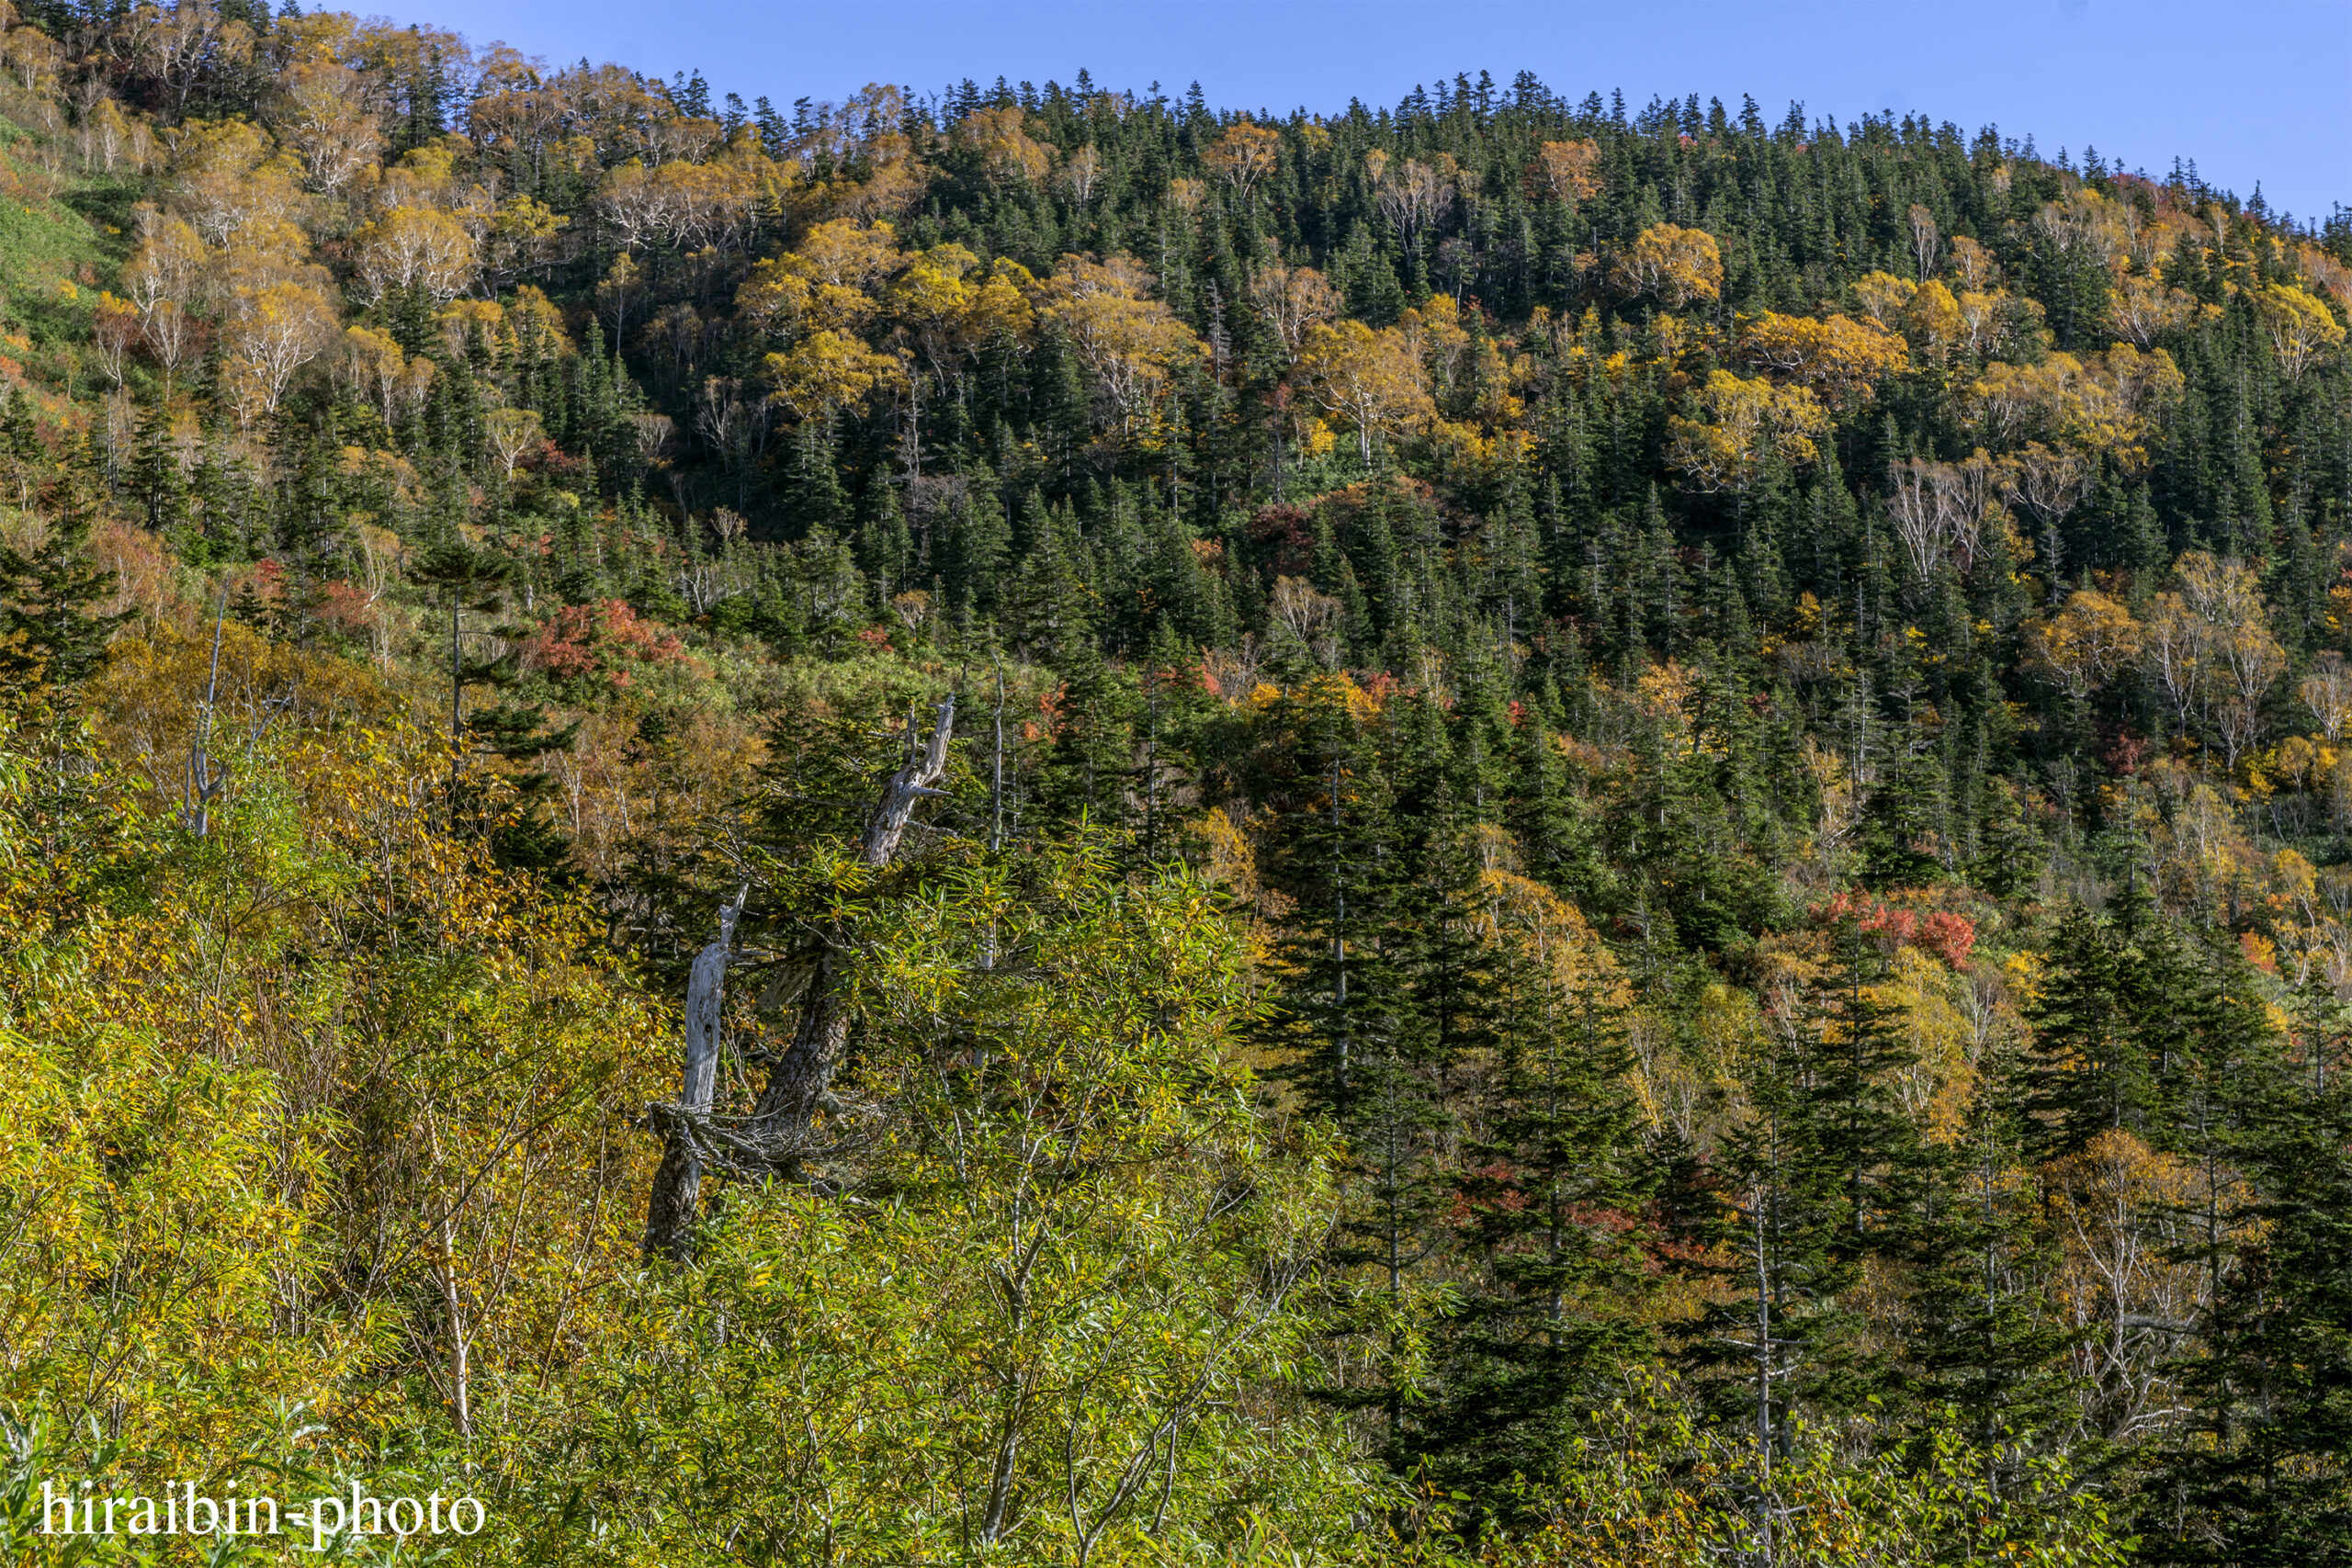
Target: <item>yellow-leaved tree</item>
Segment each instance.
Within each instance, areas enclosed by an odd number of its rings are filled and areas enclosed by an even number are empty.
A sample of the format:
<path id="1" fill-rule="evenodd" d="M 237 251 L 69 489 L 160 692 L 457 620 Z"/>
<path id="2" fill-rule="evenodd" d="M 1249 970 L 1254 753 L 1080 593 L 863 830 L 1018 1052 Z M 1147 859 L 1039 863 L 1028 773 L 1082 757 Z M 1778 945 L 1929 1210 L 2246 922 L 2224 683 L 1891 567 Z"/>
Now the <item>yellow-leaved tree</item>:
<path id="1" fill-rule="evenodd" d="M 1246 116 L 1228 128 L 1203 154 L 1207 166 L 1226 181 L 1238 197 L 1247 197 L 1277 167 L 1280 152 L 1280 137 L 1274 130 L 1253 124 Z"/>
<path id="2" fill-rule="evenodd" d="M 1318 405 L 1357 434 L 1361 458 L 1369 465 L 1374 439 L 1424 430 L 1437 418 L 1426 366 L 1399 328 L 1374 329 L 1353 319 L 1314 324 L 1306 333 L 1297 359 L 1297 373 Z"/>
<path id="3" fill-rule="evenodd" d="M 203 638 L 165 627 L 117 649 L 94 691 L 108 755 L 146 760 L 136 771 L 96 763 L 36 805 L 15 762 L 0 777 L 1 905 L 20 951 L 51 957 L 6 977 L 0 1190 L 14 1213 L 0 1243 L 0 1306 L 15 1352 L 0 1371 L 0 1396 L 105 1472 L 220 1476 L 257 1460 L 334 1472 L 420 1419 L 461 1442 L 481 1432 L 478 1411 L 537 1396 L 602 1332 L 609 1288 L 635 1246 L 622 1193 L 643 1175 L 628 1119 L 648 1096 L 661 1015 L 610 962 L 594 913 L 532 876 L 496 867 L 484 837 L 449 823 L 446 747 L 400 723 L 402 700 L 363 670 L 226 626 Z M 372 1372 L 396 1361 L 416 1381 L 405 1393 Z M 20 852 L 36 819 L 48 849 Z"/>
<path id="4" fill-rule="evenodd" d="M 1089 255 L 1064 254 L 1052 276 L 1034 286 L 1035 309 L 1065 332 L 1100 396 L 1106 401 L 1123 436 L 1132 436 L 1151 422 L 1157 403 L 1181 368 L 1204 360 L 1208 347 L 1164 301 L 1151 297 L 1157 277 L 1133 255 L 1115 254 L 1100 260 Z"/>
<path id="5" fill-rule="evenodd" d="M 2319 299 L 2299 288 L 2274 283 L 2264 288 L 2256 299 L 2277 361 L 2290 379 L 2300 380 L 2308 368 L 2322 356 L 2344 344 L 2346 330 Z"/>
<path id="6" fill-rule="evenodd" d="M 984 270 L 973 252 L 952 243 L 910 254 L 884 298 L 886 305 L 944 391 L 952 376 L 989 343 L 1018 342 L 1030 333 L 1034 314 L 1025 294 L 1035 288 L 1035 278 L 1017 263 L 1002 257 Z"/>
<path id="7" fill-rule="evenodd" d="M 1719 298 L 1724 272 L 1716 240 L 1704 231 L 1661 223 L 1646 229 L 1611 263 L 1610 276 L 1619 290 L 1630 297 L 1650 299 L 1665 309 L 1678 310 L 1696 302 Z"/>
<path id="8" fill-rule="evenodd" d="M 2136 660 L 2141 647 L 2141 629 L 2126 606 L 2098 591 L 2082 590 L 2071 594 L 2062 611 L 2045 623 L 2028 628 L 2028 646 L 2033 664 L 2079 702 Z"/>
<path id="9" fill-rule="evenodd" d="M 1668 422 L 1668 462 L 1702 491 L 1744 494 L 1761 479 L 1769 460 L 1792 467 L 1812 462 L 1818 455 L 1815 440 L 1830 431 L 1829 415 L 1810 390 L 1802 386 L 1778 386 L 1761 378 L 1745 378 L 1716 369 L 1694 398 L 1698 419 L 1674 414 Z"/>
<path id="10" fill-rule="evenodd" d="M 1835 315 L 1823 319 L 1794 317 L 1769 311 L 1747 325 L 1739 338 L 1740 352 L 1755 366 L 1814 391 L 1831 410 L 1847 411 L 1868 400 L 1881 382 L 1909 368 L 1910 355 L 1905 339 L 1871 320 Z"/>

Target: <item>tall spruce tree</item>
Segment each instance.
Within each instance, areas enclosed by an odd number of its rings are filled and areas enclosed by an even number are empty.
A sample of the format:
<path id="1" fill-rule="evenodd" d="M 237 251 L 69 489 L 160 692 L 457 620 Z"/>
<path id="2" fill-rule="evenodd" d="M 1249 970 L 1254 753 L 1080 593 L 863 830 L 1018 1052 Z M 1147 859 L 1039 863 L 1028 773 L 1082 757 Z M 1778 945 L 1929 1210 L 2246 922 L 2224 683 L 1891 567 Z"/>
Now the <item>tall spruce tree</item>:
<path id="1" fill-rule="evenodd" d="M 1480 1130 L 1464 1153 L 1461 1191 L 1469 1212 L 1463 1240 L 1474 1273 L 1457 1310 L 1439 1325 L 1433 1397 L 1419 1419 L 1419 1445 L 1436 1480 L 1497 1506 L 1514 1475 L 1541 1475 L 1562 1459 L 1599 1391 L 1625 1366 L 1646 1362 L 1657 1353 L 1656 1332 L 1644 1309 L 1653 1277 L 1639 1241 L 1643 1191 L 1624 1009 L 1598 973 L 1564 981 L 1555 948 L 1572 934 L 1530 919 L 1503 931 L 1488 976 L 1504 1010 L 1489 1093 L 1476 1111 Z"/>
<path id="2" fill-rule="evenodd" d="M 38 543 L 25 548 L 0 544 L 0 681 L 21 692 L 77 688 L 98 669 L 114 632 L 129 618 L 129 612 L 107 613 L 96 608 L 109 596 L 110 578 L 91 560 L 88 550 L 92 503 L 86 495 L 72 490 L 43 521 Z"/>
<path id="3" fill-rule="evenodd" d="M 2066 1322 L 2052 1293 L 2061 1258 L 2041 1220 L 2039 1180 L 2028 1159 L 2020 1055 L 2012 1043 L 1989 1045 L 1981 1060 L 1956 1138 L 1925 1144 L 1906 1190 L 1899 1254 L 1909 1277 L 1907 1309 L 1898 1319 L 1903 1339 L 1893 1404 L 1906 1435 L 1914 1438 L 1951 1418 L 1995 1467 L 1996 1485 L 2017 1481 L 2020 1457 L 2059 1443 L 2075 1417 L 2075 1384 L 2064 1359 L 2084 1332 Z"/>

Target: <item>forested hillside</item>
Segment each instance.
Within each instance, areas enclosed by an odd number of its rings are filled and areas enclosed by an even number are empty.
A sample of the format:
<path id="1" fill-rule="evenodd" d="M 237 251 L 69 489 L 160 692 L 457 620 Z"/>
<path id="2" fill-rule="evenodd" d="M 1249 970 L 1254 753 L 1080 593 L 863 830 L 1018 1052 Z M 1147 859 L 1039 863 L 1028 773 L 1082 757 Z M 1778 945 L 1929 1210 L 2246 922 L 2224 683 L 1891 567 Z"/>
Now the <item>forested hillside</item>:
<path id="1" fill-rule="evenodd" d="M 19 1562 L 277 1561 L 289 1540 L 44 1535 L 43 1483 L 471 1495 L 489 1529 L 345 1540 L 353 1560 L 643 1564 L 2352 1563 L 2352 213 L 2300 224 L 2232 194 L 1912 118 L 1850 123 L 1460 78 L 1390 107 L 1280 118 L 1078 82 L 771 103 L 261 0 L 44 0 L 0 16 L 0 1529 Z"/>

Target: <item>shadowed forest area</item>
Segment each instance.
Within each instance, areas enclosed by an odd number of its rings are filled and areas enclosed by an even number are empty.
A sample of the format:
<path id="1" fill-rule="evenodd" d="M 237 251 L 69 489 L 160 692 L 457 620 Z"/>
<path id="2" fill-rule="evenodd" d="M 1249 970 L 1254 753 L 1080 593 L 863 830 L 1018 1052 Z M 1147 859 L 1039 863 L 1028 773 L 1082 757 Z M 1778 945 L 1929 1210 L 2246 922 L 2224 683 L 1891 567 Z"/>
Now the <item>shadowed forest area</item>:
<path id="1" fill-rule="evenodd" d="M 261 0 L 26 0 L 0 43 L 0 1531 L 22 1563 L 277 1562 L 291 1539 L 56 1535 L 43 1484 L 473 1495 L 481 1533 L 354 1533 L 326 1556 L 560 1564 L 2313 1565 L 2352 1562 L 2352 211 L 2302 222 L 2227 192 L 1921 118 L 1769 119 L 1755 101 L 1611 101 L 1479 75 L 1335 117 L 1247 113 L 1093 84 L 889 88 L 794 106 Z"/>

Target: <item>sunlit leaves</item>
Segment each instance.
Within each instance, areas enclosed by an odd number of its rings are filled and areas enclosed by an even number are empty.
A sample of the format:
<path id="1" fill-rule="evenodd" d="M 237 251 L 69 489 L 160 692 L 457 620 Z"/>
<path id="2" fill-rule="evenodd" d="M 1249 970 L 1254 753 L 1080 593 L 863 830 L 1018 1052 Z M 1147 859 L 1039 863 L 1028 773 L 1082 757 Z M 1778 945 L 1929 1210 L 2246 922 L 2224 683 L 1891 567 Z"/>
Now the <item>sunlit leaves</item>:
<path id="1" fill-rule="evenodd" d="M 2071 594 L 2060 614 L 2030 631 L 2029 649 L 2038 666 L 2079 701 L 2136 660 L 2141 643 L 2140 627 L 2126 606 L 2096 591 L 2083 590 Z"/>
<path id="2" fill-rule="evenodd" d="M 1355 320 L 1314 324 L 1303 338 L 1296 372 L 1321 408 L 1358 434 L 1360 457 L 1369 464 L 1374 439 L 1424 429 L 1436 418 L 1436 406 L 1429 389 L 1426 367 L 1400 329 L 1375 330 Z"/>
<path id="3" fill-rule="evenodd" d="M 1768 312 L 1747 325 L 1739 338 L 1740 350 L 1753 364 L 1815 391 L 1831 410 L 1844 411 L 1868 400 L 1880 382 L 1910 367 L 1910 354 L 1903 339 L 1874 321 L 1837 315 L 1819 320 Z"/>
<path id="4" fill-rule="evenodd" d="M 835 220 L 815 226 L 803 239 L 797 250 L 757 265 L 737 296 L 738 310 L 755 326 L 774 333 L 845 332 L 860 328 L 877 309 L 871 291 L 899 263 L 894 231 L 888 222 L 863 228 L 851 220 Z"/>
<path id="5" fill-rule="evenodd" d="M 354 234 L 357 274 L 368 299 L 379 301 L 389 290 L 416 288 L 438 302 L 452 299 L 468 288 L 479 263 L 472 235 L 453 213 L 435 207 L 400 206 Z"/>
<path id="6" fill-rule="evenodd" d="M 2146 354 L 2120 343 L 2105 353 L 2083 357 L 2053 352 L 2033 366 L 1989 363 L 1963 394 L 1962 406 L 1996 447 L 2021 444 L 2030 436 L 2069 441 L 2088 452 L 2109 454 L 2128 471 L 2137 472 L 2146 460 L 2145 442 L 2154 418 L 2179 395 L 2186 383 L 2169 354 L 2161 348 Z"/>
<path id="7" fill-rule="evenodd" d="M 1529 184 L 1548 198 L 1570 206 L 1597 195 L 1600 187 L 1599 143 L 1589 140 L 1544 141 L 1529 172 Z"/>
<path id="8" fill-rule="evenodd" d="M 1812 462 L 1817 455 L 1815 439 L 1828 434 L 1829 417 L 1809 389 L 1802 386 L 1781 387 L 1762 378 L 1745 378 L 1719 370 L 1712 372 L 1695 400 L 1702 420 L 1675 415 L 1669 421 L 1668 461 L 1702 491 L 1746 491 L 1757 483 L 1770 460 L 1792 467 Z"/>
<path id="9" fill-rule="evenodd" d="M 903 373 L 897 358 L 870 350 L 857 338 L 825 329 L 811 334 L 785 352 L 768 355 L 763 365 L 772 400 L 799 420 L 820 418 L 840 408 L 863 403 L 876 389 L 903 381 Z"/>
<path id="10" fill-rule="evenodd" d="M 1245 197 L 1275 168 L 1280 151 L 1280 138 L 1273 130 L 1254 125 L 1244 117 L 1229 128 L 1204 154 L 1204 162 L 1225 180 L 1237 195 Z"/>
<path id="11" fill-rule="evenodd" d="M 283 281 L 237 288 L 223 328 L 224 389 L 241 424 L 249 427 L 264 416 L 275 413 L 295 372 L 320 354 L 335 336 L 336 318 L 334 307 L 321 291 L 301 282 Z"/>
<path id="12" fill-rule="evenodd" d="M 1015 184 L 1041 182 L 1051 164 L 1047 150 L 1028 133 L 1021 107 L 1010 106 L 1001 108 L 978 108 L 956 122 L 956 139 L 973 149 L 992 182 Z"/>
<path id="13" fill-rule="evenodd" d="M 1697 301 L 1718 299 L 1723 280 L 1723 266 L 1716 241 L 1704 231 L 1663 222 L 1643 231 L 1636 240 L 1611 263 L 1610 278 L 1627 296 L 1650 299 L 1668 310 L 1680 310 Z"/>
<path id="14" fill-rule="evenodd" d="M 1053 275 L 1035 287 L 1035 308 L 1065 331 L 1122 432 L 1133 434 L 1179 369 L 1205 358 L 1208 350 L 1188 325 L 1150 292 L 1157 279 L 1134 256 L 1118 254 L 1098 260 L 1090 256 L 1064 255 Z"/>
<path id="15" fill-rule="evenodd" d="M 2278 363 L 2291 379 L 2299 379 L 2319 356 L 2344 344 L 2346 332 L 2322 302 L 2302 289 L 2275 283 L 2265 288 L 2258 297 L 2259 310 Z"/>
<path id="16" fill-rule="evenodd" d="M 1263 1529 L 1336 1550 L 1358 1529 L 1340 1504 L 1368 1479 L 1326 1446 L 1330 1428 L 1289 1404 L 1283 1383 L 1306 1325 L 1289 1299 L 1329 1219 L 1329 1177 L 1313 1140 L 1275 1135 L 1249 1111 L 1247 1077 L 1225 1059 L 1224 1031 L 1243 999 L 1240 933 L 1213 909 L 1208 889 L 1182 877 L 1123 888 L 1085 848 L 939 869 L 922 897 L 881 897 L 847 868 L 813 861 L 800 869 L 854 902 L 866 942 L 854 976 L 865 1047 L 840 1091 L 845 1164 L 875 1201 L 852 1206 L 786 1190 L 757 1200 L 711 1235 L 699 1280 L 648 1290 L 642 1338 L 618 1342 L 582 1393 L 596 1402 L 592 1480 L 624 1529 L 684 1552 L 702 1543 L 829 1539 L 851 1557 L 917 1559 L 978 1540 L 1038 1562 L 1124 1561 L 1150 1537 L 1206 1546 Z M 877 1099 L 889 1107 L 888 1136 L 858 1135 Z M 692 1475 L 658 1461 L 663 1452 L 697 1455 Z"/>
<path id="17" fill-rule="evenodd" d="M 1271 265 L 1259 269 L 1251 277 L 1248 293 L 1249 301 L 1281 340 L 1286 353 L 1295 359 L 1310 329 L 1342 314 L 1343 301 L 1323 275 L 1313 268 Z"/>

